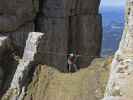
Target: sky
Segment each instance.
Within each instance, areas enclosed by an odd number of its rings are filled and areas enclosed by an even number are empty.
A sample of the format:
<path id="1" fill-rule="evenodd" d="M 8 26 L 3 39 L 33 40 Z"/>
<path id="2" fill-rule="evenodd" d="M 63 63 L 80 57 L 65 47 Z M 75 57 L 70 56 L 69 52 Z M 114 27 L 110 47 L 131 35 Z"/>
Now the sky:
<path id="1" fill-rule="evenodd" d="M 110 6 L 113 7 L 111 6 L 115 7 L 124 6 L 126 4 L 126 0 L 101 0 L 101 4 L 102 8 L 104 6 Z"/>

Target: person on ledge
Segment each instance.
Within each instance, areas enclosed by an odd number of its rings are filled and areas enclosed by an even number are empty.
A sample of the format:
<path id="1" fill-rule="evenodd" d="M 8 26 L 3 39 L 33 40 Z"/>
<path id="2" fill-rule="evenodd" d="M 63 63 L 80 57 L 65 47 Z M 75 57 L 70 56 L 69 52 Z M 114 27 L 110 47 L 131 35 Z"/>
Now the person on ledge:
<path id="1" fill-rule="evenodd" d="M 67 60 L 68 64 L 68 72 L 70 72 L 72 71 L 73 68 L 75 72 L 79 69 L 78 68 L 76 64 L 78 56 L 79 55 L 73 54 L 75 53 L 70 53 L 68 56 L 68 62 Z"/>

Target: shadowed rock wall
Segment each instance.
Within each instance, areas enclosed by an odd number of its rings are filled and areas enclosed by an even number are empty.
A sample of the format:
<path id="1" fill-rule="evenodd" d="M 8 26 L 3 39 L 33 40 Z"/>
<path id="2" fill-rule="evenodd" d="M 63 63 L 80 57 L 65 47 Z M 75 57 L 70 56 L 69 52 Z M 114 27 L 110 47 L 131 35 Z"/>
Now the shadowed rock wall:
<path id="1" fill-rule="evenodd" d="M 64 69 L 65 68 L 66 68 L 67 55 L 63 55 L 72 52 L 83 55 L 99 56 L 100 52 L 101 42 L 101 17 L 98 13 L 99 4 L 99 0 L 84 0 L 86 1 L 78 0 L 41 0 L 41 5 L 40 11 L 36 25 L 37 31 L 40 31 L 47 34 L 46 35 L 47 40 L 45 45 L 45 49 L 43 50 L 45 54 L 44 60 L 46 64 L 50 65 L 59 66 Z M 84 56 L 86 57 L 81 57 L 79 60 L 79 64 L 82 68 L 88 65 L 92 59 L 88 57 Z M 47 52 L 52 52 L 55 54 L 49 53 Z"/>
<path id="2" fill-rule="evenodd" d="M 42 62 L 49 65 L 56 66 L 56 67 L 61 66 L 62 70 L 66 70 L 67 60 L 67 54 L 71 52 L 77 53 L 83 55 L 94 56 L 98 56 L 100 52 L 101 42 L 101 18 L 99 14 L 98 15 L 99 2 L 101 0 L 84 0 L 86 1 L 78 0 L 40 0 L 40 4 L 39 5 L 40 7 L 38 16 L 36 19 L 35 23 L 36 27 L 36 31 L 46 33 L 46 37 L 47 39 L 45 44 L 44 45 L 45 50 L 42 50 L 42 54 L 45 55 L 43 60 Z M 12 42 L 16 45 L 20 47 L 24 48 L 26 39 L 27 39 L 28 33 L 35 30 L 34 24 L 34 20 L 38 5 L 37 0 L 13 0 L 10 2 L 7 0 L 0 0 L 0 33 L 6 35 L 10 36 Z M 90 61 L 93 58 L 85 57 L 81 57 L 79 60 L 81 66 L 87 66 Z M 53 52 L 52 54 L 48 52 Z"/>
<path id="3" fill-rule="evenodd" d="M 36 13 L 36 8 L 38 5 L 33 2 L 37 2 L 37 0 L 11 0 L 13 1 L 3 0 L 5 1 L 0 0 L 0 33 L 7 36 L 11 41 L 11 42 L 10 46 L 12 43 L 19 47 L 20 47 L 24 48 L 27 37 L 30 31 L 35 31 L 35 29 L 40 32 L 45 33 L 45 37 L 46 37 L 44 41 L 38 44 L 38 41 L 36 44 L 36 38 L 38 39 L 40 38 L 36 36 L 36 32 L 35 35 L 35 40 L 33 36 L 33 44 L 30 45 L 30 42 L 27 43 L 28 47 L 26 46 L 25 52 L 28 52 L 25 57 L 31 57 L 33 61 L 37 61 L 37 64 L 44 64 L 52 66 L 54 66 L 60 70 L 61 71 L 66 71 L 67 63 L 67 54 L 71 52 L 83 55 L 80 59 L 79 57 L 79 63 L 78 63 L 80 67 L 87 67 L 90 62 L 92 58 L 86 56 L 99 56 L 100 52 L 101 42 L 101 17 L 98 13 L 99 4 L 99 0 L 44 0 L 40 0 L 40 2 L 39 6 L 40 6 L 39 12 L 34 24 L 34 20 Z M 26 72 L 27 74 L 32 73 L 32 69 L 29 68 L 35 66 L 29 66 L 30 60 L 27 65 L 23 65 L 27 63 L 27 59 L 23 62 L 19 62 L 19 66 L 17 68 L 16 73 L 13 78 L 13 82 L 20 84 L 24 84 L 25 85 L 21 89 L 18 85 L 18 87 L 22 93 L 22 97 L 24 96 L 23 91 L 24 93 L 26 88 L 25 84 L 28 84 L 20 81 L 23 80 L 23 75 L 28 79 L 32 79 L 32 76 L 25 76 L 25 67 L 27 68 Z M 35 57 L 36 58 L 32 57 L 32 53 L 34 52 L 34 48 L 35 50 L 35 54 L 34 53 Z M 20 93 L 18 92 L 17 94 L 21 97 Z M 35 43 L 35 48 L 32 47 Z M 16 55 L 10 55 L 14 57 Z M 40 45 L 38 46 L 36 48 L 36 45 Z M 37 51 L 37 56 L 36 54 L 36 49 Z M 15 85 L 11 85 L 11 87 L 14 86 Z M 12 92 L 12 87 L 11 89 L 11 94 Z M 29 39 L 30 41 L 30 37 L 29 35 Z M 8 69 L 12 69 L 11 67 Z M 36 27 L 33 26 L 35 25 Z M 29 49 L 30 51 L 27 50 Z M 18 60 L 20 59 L 19 57 Z M 16 94 L 17 90 L 15 93 Z"/>
<path id="4" fill-rule="evenodd" d="M 10 35 L 12 37 L 12 41 L 18 46 L 24 47 L 25 46 L 25 42 L 27 38 L 28 34 L 30 31 L 34 31 L 34 27 L 33 20 L 35 15 L 34 10 L 33 4 L 32 0 L 11 0 L 13 1 L 5 0 L 0 0 L 0 33 L 6 35 Z"/>
<path id="5" fill-rule="evenodd" d="M 40 7 L 38 17 L 36 18 L 35 25 L 37 27 L 34 27 L 34 18 L 37 10 L 36 10 L 38 6 L 37 0 L 14 0 L 10 2 L 7 0 L 2 1 L 2 0 L 0 2 L 0 33 L 5 35 L 9 35 L 13 43 L 19 47 L 24 48 L 26 39 L 27 39 L 28 33 L 35 30 L 41 32 L 46 33 L 46 43 L 44 44 L 44 48 L 41 52 L 44 56 L 41 62 L 42 62 L 49 65 L 58 67 L 59 65 L 61 70 L 66 70 L 67 62 L 67 54 L 71 52 L 77 53 L 83 55 L 87 55 L 98 56 L 100 52 L 101 42 L 101 18 L 99 14 L 98 13 L 99 4 L 99 0 L 84 0 L 86 1 L 78 0 L 40 0 L 40 4 L 39 5 Z M 80 62 L 79 65 L 83 67 L 88 65 L 92 59 L 93 58 L 85 57 L 81 57 L 78 62 Z"/>
<path id="6" fill-rule="evenodd" d="M 69 48 L 69 52 L 76 52 L 78 54 L 82 55 L 79 60 L 79 66 L 84 67 L 86 67 L 90 62 L 90 61 L 94 58 L 89 56 L 99 56 L 100 52 L 101 44 L 102 34 L 101 36 L 102 31 L 101 24 L 101 15 L 98 14 L 99 2 L 100 4 L 99 0 L 87 0 L 83 1 L 81 0 L 77 0 L 75 1 L 75 5 L 71 10 L 70 9 L 71 13 L 69 17 Z"/>
<path id="7" fill-rule="evenodd" d="M 0 38 L 3 39 L 3 37 L 6 37 L 9 41 L 10 39 L 10 43 L 7 44 L 9 45 L 5 47 L 4 52 L 3 51 L 1 56 L 0 54 L 0 58 L 2 58 L 1 62 L 0 60 L 1 67 L 0 65 L 0 69 L 3 69 L 4 73 L 4 77 L 2 78 L 1 78 L 4 83 L 3 82 L 2 86 L 3 84 L 2 89 L 0 87 L 0 95 L 3 94 L 3 90 L 5 93 L 5 91 L 9 86 L 13 76 L 16 69 L 16 64 L 18 63 L 14 63 L 14 58 L 13 54 L 15 54 L 11 51 L 15 51 L 17 46 L 19 52 L 20 49 L 22 52 L 25 45 L 26 40 L 28 36 L 29 32 L 34 31 L 34 23 L 33 21 L 36 14 L 35 6 L 34 5 L 33 1 L 37 1 L 35 0 L 10 0 L 12 1 L 6 0 L 0 0 Z M 1 41 L 1 45 L 2 47 L 6 45 Z M 0 52 L 1 51 L 4 49 L 0 48 Z"/>

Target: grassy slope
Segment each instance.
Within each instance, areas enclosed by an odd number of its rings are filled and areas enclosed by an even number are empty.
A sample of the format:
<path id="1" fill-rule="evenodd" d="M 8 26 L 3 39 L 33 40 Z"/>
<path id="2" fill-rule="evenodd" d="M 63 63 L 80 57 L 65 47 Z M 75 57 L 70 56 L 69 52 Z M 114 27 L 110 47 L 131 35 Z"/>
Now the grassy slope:
<path id="1" fill-rule="evenodd" d="M 102 58 L 98 59 L 95 59 L 89 67 L 89 68 L 82 69 L 79 71 L 75 73 L 62 73 L 54 69 L 44 65 L 45 66 L 40 65 L 37 69 L 32 82 L 30 84 L 28 88 L 27 94 L 25 98 L 25 100 L 98 100 L 103 97 L 103 92 L 104 94 L 105 86 L 107 81 L 109 70 L 109 66 L 107 65 L 111 62 L 108 60 L 106 60 Z"/>

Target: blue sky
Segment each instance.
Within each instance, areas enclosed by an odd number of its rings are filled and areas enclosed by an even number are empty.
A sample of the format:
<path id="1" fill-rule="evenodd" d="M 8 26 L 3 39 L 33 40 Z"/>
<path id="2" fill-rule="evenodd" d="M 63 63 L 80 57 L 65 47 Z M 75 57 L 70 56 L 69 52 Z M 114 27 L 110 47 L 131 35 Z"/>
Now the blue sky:
<path id="1" fill-rule="evenodd" d="M 124 6 L 126 2 L 126 0 L 101 0 L 101 6 L 114 6 L 115 7 Z"/>

